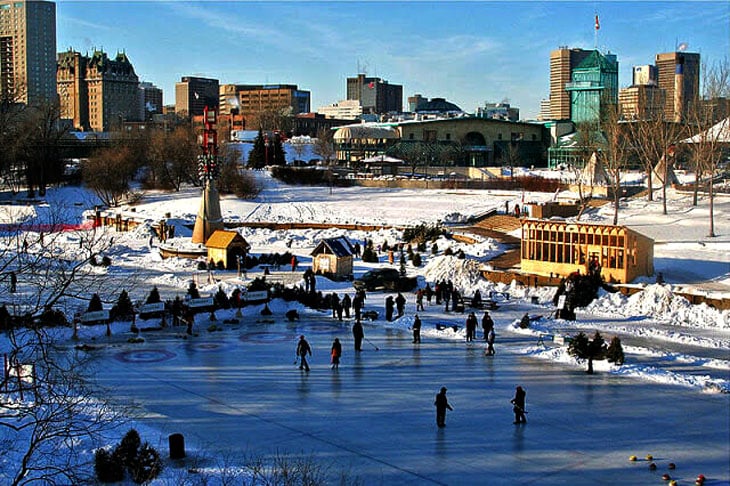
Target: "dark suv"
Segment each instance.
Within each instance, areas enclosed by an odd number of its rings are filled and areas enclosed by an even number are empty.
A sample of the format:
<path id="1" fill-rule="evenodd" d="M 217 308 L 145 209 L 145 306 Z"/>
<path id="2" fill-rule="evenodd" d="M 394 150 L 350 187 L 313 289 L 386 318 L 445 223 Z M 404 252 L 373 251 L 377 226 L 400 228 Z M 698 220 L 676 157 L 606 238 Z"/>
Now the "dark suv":
<path id="1" fill-rule="evenodd" d="M 383 268 L 368 271 L 359 278 L 353 281 L 353 287 L 357 290 L 363 289 L 369 291 L 381 289 L 392 290 L 410 290 L 416 285 L 415 278 L 401 277 L 398 270 L 391 268 Z"/>

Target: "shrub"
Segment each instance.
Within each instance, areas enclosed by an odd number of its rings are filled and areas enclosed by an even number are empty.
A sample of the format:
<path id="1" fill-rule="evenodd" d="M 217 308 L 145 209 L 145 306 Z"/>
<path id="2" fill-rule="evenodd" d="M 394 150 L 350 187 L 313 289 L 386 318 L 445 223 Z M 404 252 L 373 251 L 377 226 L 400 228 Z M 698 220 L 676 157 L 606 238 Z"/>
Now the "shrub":
<path id="1" fill-rule="evenodd" d="M 423 253 L 424 251 L 425 253 L 427 248 L 426 246 L 426 242 L 424 241 L 417 243 L 417 251 Z"/>
<path id="2" fill-rule="evenodd" d="M 149 443 L 145 442 L 139 449 L 132 464 L 127 468 L 133 481 L 138 484 L 145 483 L 154 479 L 159 475 L 163 468 L 163 464 L 160 456 L 157 450 L 152 447 Z"/>
<path id="3" fill-rule="evenodd" d="M 415 267 L 420 267 L 422 264 L 422 259 L 420 254 L 418 253 L 414 253 L 413 255 L 412 262 Z"/>
<path id="4" fill-rule="evenodd" d="M 453 255 L 453 249 L 452 251 L 451 247 L 449 247 L 445 249 L 443 253 L 445 255 L 443 256 L 448 256 Z"/>
<path id="5" fill-rule="evenodd" d="M 135 429 L 130 429 L 125 435 L 115 450 L 115 452 L 120 458 L 124 467 L 128 469 L 133 463 L 136 458 L 141 443 L 141 439 L 138 433 Z"/>
<path id="6" fill-rule="evenodd" d="M 103 483 L 110 483 L 122 481 L 124 477 L 124 467 L 121 458 L 115 453 L 111 453 L 105 449 L 101 448 L 96 450 L 95 455 L 95 461 L 94 468 L 97 479 Z"/>
<path id="7" fill-rule="evenodd" d="M 438 252 L 439 251 L 438 246 L 435 242 L 432 246 L 431 251 L 432 255 L 436 255 Z"/>
<path id="8" fill-rule="evenodd" d="M 203 271 L 208 269 L 207 264 L 206 262 L 199 261 L 197 265 L 197 269 Z"/>
<path id="9" fill-rule="evenodd" d="M 105 256 L 102 257 L 101 266 L 107 267 L 111 265 L 111 261 L 110 257 L 109 257 L 105 255 Z"/>
<path id="10" fill-rule="evenodd" d="M 374 263 L 378 263 L 379 259 L 377 253 L 371 246 L 367 246 L 364 250 L 362 256 L 362 260 L 363 262 Z"/>
<path id="11" fill-rule="evenodd" d="M 120 294 L 116 304 L 114 308 L 114 312 L 115 316 L 131 316 L 134 312 L 134 308 L 130 298 L 126 290 L 122 290 Z"/>

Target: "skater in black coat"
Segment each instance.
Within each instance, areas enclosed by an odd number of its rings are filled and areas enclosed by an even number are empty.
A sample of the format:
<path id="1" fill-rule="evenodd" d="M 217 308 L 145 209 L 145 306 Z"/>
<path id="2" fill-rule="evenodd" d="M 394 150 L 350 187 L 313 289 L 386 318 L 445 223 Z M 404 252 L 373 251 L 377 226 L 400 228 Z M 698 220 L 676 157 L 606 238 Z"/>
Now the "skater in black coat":
<path id="1" fill-rule="evenodd" d="M 517 386 L 515 396 L 511 401 L 513 405 L 513 411 L 515 415 L 515 420 L 513 424 L 526 423 L 525 410 L 525 404 L 526 392 L 521 386 Z"/>
<path id="2" fill-rule="evenodd" d="M 399 292 L 395 300 L 397 310 L 397 314 L 399 318 L 403 316 L 404 314 L 405 309 L 406 301 L 405 297 Z"/>
<path id="3" fill-rule="evenodd" d="M 444 427 L 445 423 L 446 409 L 453 410 L 453 409 L 448 402 L 446 395 L 447 387 L 442 387 L 440 391 L 436 396 L 434 404 L 437 410 L 436 419 L 438 427 Z"/>
<path id="4" fill-rule="evenodd" d="M 394 303 L 393 297 L 392 296 L 388 296 L 385 301 L 385 310 L 386 320 L 388 321 L 392 321 L 393 317 Z"/>
<path id="5" fill-rule="evenodd" d="M 299 370 L 304 369 L 308 372 L 310 369 L 306 358 L 307 354 L 312 355 L 311 347 L 303 335 L 301 335 L 296 349 L 296 354 L 300 359 L 300 363 Z"/>
<path id="6" fill-rule="evenodd" d="M 362 324 L 358 318 L 352 328 L 354 340 L 355 351 L 361 351 L 362 341 L 364 337 L 364 332 Z"/>
<path id="7" fill-rule="evenodd" d="M 421 341 L 420 333 L 421 327 L 421 321 L 418 315 L 416 314 L 414 318 L 414 321 L 412 326 L 413 334 L 413 343 L 420 343 Z"/>

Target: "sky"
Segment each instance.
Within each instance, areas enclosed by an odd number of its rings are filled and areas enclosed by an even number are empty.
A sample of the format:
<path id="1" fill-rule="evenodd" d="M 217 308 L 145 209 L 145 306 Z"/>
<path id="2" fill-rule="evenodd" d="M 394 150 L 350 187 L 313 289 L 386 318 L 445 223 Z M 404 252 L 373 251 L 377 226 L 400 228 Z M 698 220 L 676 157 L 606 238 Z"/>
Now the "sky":
<path id="1" fill-rule="evenodd" d="M 428 98 L 443 97 L 470 113 L 486 102 L 506 101 L 519 108 L 523 119 L 536 117 L 541 99 L 549 97 L 549 52 L 561 46 L 591 49 L 595 47 L 595 15 L 599 15 L 598 49 L 618 54 L 620 87 L 630 86 L 632 65 L 653 64 L 655 53 L 672 52 L 679 43 L 687 43 L 687 52 L 700 52 L 703 61 L 711 64 L 727 58 L 730 51 L 730 2 L 667 1 L 663 2 L 545 2 L 541 1 L 519 2 L 424 2 L 346 1 L 342 2 L 222 1 L 97 1 L 57 0 L 57 48 L 60 53 L 71 48 L 83 53 L 102 47 L 110 56 L 125 50 L 140 80 L 154 83 L 163 90 L 165 104 L 174 104 L 174 85 L 184 76 L 216 77 L 223 84 L 295 84 L 311 93 L 311 110 L 346 98 L 346 78 L 362 72 L 403 86 L 403 104 L 407 107 L 407 97 L 418 93 Z"/>

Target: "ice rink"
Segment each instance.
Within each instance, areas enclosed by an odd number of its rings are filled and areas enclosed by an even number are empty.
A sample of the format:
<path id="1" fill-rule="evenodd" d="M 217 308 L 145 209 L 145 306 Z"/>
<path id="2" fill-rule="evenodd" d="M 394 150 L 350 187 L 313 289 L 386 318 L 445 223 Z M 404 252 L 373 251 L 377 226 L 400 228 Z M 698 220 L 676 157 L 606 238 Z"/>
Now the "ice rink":
<path id="1" fill-rule="evenodd" d="M 337 322 L 328 315 L 306 316 L 292 324 L 276 315 L 266 321 L 248 308 L 240 324 L 217 323 L 224 330 L 208 333 L 206 315 L 196 317 L 196 337 L 185 339 L 182 327 L 145 334 L 146 343 L 133 345 L 123 342 L 95 351 L 98 381 L 122 401 L 131 400 L 143 406 L 144 423 L 168 434 L 183 433 L 190 453 L 184 464 L 189 466 L 205 452 L 233 464 L 242 464 L 246 455 L 309 454 L 332 469 L 334 482 L 341 471 L 368 484 L 661 484 L 665 472 L 682 484 L 692 484 L 698 474 L 705 474 L 709 485 L 730 484 L 730 415 L 728 394 L 703 393 L 697 390 L 604 374 L 588 375 L 580 369 L 534 359 L 509 351 L 533 343 L 535 338 L 508 333 L 500 323 L 520 315 L 525 310 L 518 307 L 496 313 L 498 335 L 495 356 L 485 356 L 480 328 L 474 344 L 424 336 L 422 344 L 413 344 L 410 333 L 366 324 L 362 353 L 354 353 L 350 321 Z M 527 389 L 527 425 L 515 425 L 510 402 L 517 384 Z M 313 347 L 310 372 L 300 371 L 294 362 L 297 339 L 303 333 Z M 434 397 L 443 385 L 454 411 L 448 412 L 444 429 L 436 427 Z M 339 371 L 330 369 L 329 350 L 335 336 L 342 340 L 344 353 Z M 650 471 L 646 455 L 652 454 L 658 469 Z M 425 310 L 424 329 L 434 321 Z"/>

